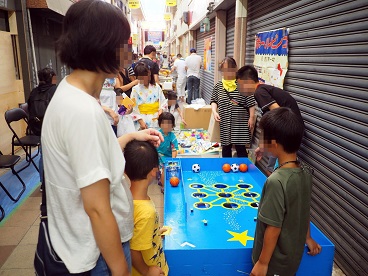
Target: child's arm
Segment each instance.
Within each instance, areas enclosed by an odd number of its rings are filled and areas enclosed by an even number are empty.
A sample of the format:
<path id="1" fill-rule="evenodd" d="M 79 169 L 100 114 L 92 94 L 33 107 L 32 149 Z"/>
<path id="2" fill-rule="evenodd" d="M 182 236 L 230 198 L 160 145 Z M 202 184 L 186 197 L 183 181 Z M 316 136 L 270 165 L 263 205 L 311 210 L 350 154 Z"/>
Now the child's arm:
<path id="1" fill-rule="evenodd" d="M 131 248 L 131 253 L 132 265 L 141 275 L 154 276 L 158 276 L 162 275 L 163 272 L 161 268 L 157 266 L 148 266 L 144 261 L 141 251 L 132 250 Z"/>
<path id="2" fill-rule="evenodd" d="M 254 266 L 252 270 L 250 275 L 255 276 L 266 275 L 267 273 L 269 263 L 277 243 L 281 230 L 281 228 L 268 225 L 267 226 L 264 236 L 264 240 L 262 250 L 259 259 Z"/>
<path id="3" fill-rule="evenodd" d="M 249 108 L 249 115 L 248 126 L 250 130 L 252 130 L 254 126 L 254 120 L 255 110 L 255 106 L 253 106 Z"/>
<path id="4" fill-rule="evenodd" d="M 306 243 L 309 249 L 309 252 L 307 254 L 314 256 L 320 253 L 321 251 L 321 246 L 313 240 L 310 234 L 310 222 L 308 225 L 308 229 L 306 237 Z"/>
<path id="5" fill-rule="evenodd" d="M 188 125 L 187 124 L 184 119 L 181 109 L 178 107 L 177 109 L 182 122 L 184 125 Z"/>
<path id="6" fill-rule="evenodd" d="M 179 147 L 177 139 L 174 133 L 171 132 L 172 138 L 172 158 L 176 158 L 177 156 L 177 152 L 178 154 Z"/>

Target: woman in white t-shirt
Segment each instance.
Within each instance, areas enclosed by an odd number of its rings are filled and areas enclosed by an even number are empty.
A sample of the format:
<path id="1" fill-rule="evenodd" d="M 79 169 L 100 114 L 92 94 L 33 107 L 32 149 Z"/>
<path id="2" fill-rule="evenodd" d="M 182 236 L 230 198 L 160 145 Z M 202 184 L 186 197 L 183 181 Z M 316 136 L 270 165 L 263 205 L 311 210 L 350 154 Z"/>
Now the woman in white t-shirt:
<path id="1" fill-rule="evenodd" d="M 104 80 L 116 76 L 120 63 L 125 60 L 124 51 L 119 51 L 130 35 L 129 23 L 121 11 L 112 5 L 100 0 L 78 1 L 70 7 L 64 18 L 63 32 L 57 43 L 61 61 L 74 71 L 62 80 L 45 114 L 42 131 L 42 139 L 45 173 L 49 233 L 54 250 L 65 264 L 70 273 L 77 274 L 88 272 L 92 275 L 130 275 L 130 255 L 129 244 L 133 231 L 133 206 L 128 184 L 124 177 L 125 160 L 122 152 L 127 142 L 134 139 L 151 141 L 157 145 L 164 138 L 156 131 L 150 129 L 125 135 L 117 139 L 105 114 L 98 101 Z"/>

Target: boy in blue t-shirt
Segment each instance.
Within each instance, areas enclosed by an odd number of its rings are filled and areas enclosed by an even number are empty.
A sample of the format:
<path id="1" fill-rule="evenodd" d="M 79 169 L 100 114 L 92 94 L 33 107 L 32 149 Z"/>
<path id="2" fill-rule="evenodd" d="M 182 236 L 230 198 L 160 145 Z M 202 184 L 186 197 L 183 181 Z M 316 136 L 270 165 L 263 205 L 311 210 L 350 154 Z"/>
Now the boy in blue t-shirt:
<path id="1" fill-rule="evenodd" d="M 177 139 L 175 135 L 172 131 L 175 126 L 175 119 L 173 115 L 169 112 L 164 112 L 159 115 L 158 120 L 158 124 L 160 127 L 160 131 L 164 137 L 164 141 L 160 145 L 157 150 L 159 154 L 160 158 L 160 163 L 161 175 L 158 176 L 158 185 L 163 186 L 163 184 L 161 181 L 161 177 L 164 173 L 164 169 L 165 157 L 176 158 L 179 147 L 178 149 L 178 144 Z M 163 193 L 163 188 L 162 186 L 161 192 Z"/>
<path id="2" fill-rule="evenodd" d="M 175 126 L 175 119 L 173 115 L 169 112 L 164 112 L 159 116 L 158 120 L 158 124 L 160 128 L 160 130 L 159 130 L 162 134 L 164 138 L 164 140 L 157 149 L 159 154 L 161 158 L 168 157 L 174 158 L 177 156 L 178 148 L 178 143 L 175 135 L 172 131 Z"/>

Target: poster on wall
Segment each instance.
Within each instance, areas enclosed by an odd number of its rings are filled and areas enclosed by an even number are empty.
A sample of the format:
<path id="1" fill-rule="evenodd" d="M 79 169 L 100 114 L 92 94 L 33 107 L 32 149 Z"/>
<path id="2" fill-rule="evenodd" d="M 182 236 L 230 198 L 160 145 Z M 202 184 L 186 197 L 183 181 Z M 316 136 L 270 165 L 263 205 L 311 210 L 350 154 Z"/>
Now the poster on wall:
<path id="1" fill-rule="evenodd" d="M 204 40 L 204 50 L 203 65 L 203 69 L 207 71 L 211 71 L 212 70 L 211 65 L 211 50 L 212 46 L 211 45 L 212 41 L 212 37 L 209 38 L 205 39 Z"/>
<path id="2" fill-rule="evenodd" d="M 284 79 L 288 68 L 288 40 L 289 28 L 283 28 L 281 29 L 274 30 L 258 33 L 255 37 L 255 52 L 254 65 L 258 72 L 259 79 L 260 83 L 264 83 L 281 88 L 283 88 Z"/>

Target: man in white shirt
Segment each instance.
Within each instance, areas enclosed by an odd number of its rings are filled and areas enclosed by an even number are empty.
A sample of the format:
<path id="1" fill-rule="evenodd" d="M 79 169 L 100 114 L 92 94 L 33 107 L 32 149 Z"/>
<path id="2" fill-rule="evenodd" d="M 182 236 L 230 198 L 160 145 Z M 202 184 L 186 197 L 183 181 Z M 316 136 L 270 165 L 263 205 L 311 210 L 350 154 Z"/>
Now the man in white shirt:
<path id="1" fill-rule="evenodd" d="M 177 95 L 179 99 L 179 101 L 184 102 L 185 94 L 185 88 L 187 80 L 186 62 L 185 61 L 180 53 L 176 55 L 178 56 L 174 62 L 171 72 L 176 71 L 177 73 L 177 78 L 176 85 Z"/>
<path id="2" fill-rule="evenodd" d="M 199 92 L 200 80 L 199 73 L 201 66 L 202 62 L 202 58 L 198 55 L 196 53 L 196 49 L 192 48 L 190 51 L 191 55 L 186 58 L 185 63 L 186 63 L 187 77 L 188 78 L 187 83 L 188 94 L 187 101 L 188 104 L 191 104 L 191 101 L 196 99 L 199 98 Z"/>

